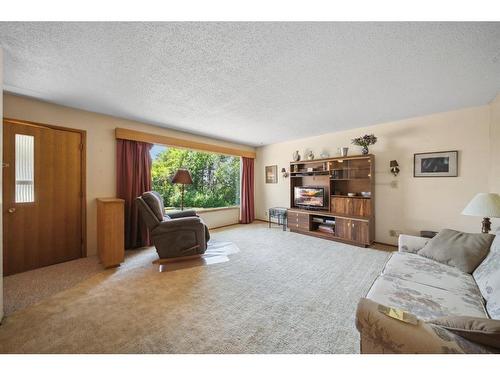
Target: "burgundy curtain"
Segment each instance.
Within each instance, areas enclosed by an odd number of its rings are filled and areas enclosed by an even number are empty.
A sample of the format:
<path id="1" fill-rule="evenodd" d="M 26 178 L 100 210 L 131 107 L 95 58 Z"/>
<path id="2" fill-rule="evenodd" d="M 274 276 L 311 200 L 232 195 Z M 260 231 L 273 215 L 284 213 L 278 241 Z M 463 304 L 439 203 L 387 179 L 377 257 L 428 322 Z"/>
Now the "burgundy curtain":
<path id="1" fill-rule="evenodd" d="M 242 157 L 242 174 L 241 193 L 240 216 L 240 222 L 245 224 L 250 223 L 255 220 L 254 203 L 254 159 Z"/>
<path id="2" fill-rule="evenodd" d="M 147 191 L 150 191 L 152 182 L 151 175 L 151 168 L 152 162 L 150 154 L 150 150 L 153 145 L 148 143 L 117 139 L 117 158 L 116 179 L 117 197 L 125 200 L 125 248 L 128 249 L 151 245 L 149 234 L 146 227 L 140 218 L 135 202 L 135 198 Z"/>

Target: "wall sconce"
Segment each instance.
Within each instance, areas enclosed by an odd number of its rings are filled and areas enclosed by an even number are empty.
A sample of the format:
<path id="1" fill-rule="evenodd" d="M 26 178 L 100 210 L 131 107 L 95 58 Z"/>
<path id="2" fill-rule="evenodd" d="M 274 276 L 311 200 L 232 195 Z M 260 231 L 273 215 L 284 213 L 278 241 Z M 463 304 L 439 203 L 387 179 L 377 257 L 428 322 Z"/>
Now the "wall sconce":
<path id="1" fill-rule="evenodd" d="M 282 168 L 281 171 L 283 178 L 287 178 L 289 175 L 285 168 Z"/>
<path id="2" fill-rule="evenodd" d="M 396 160 L 391 160 L 390 163 L 390 167 L 391 173 L 395 176 L 397 176 L 400 171 L 398 163 Z"/>

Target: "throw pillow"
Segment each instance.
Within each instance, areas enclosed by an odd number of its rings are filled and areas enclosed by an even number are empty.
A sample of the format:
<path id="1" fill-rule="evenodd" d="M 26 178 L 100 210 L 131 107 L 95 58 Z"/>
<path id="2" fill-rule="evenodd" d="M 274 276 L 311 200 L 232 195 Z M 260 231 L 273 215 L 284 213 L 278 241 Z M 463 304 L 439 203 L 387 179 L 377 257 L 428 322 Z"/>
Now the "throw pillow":
<path id="1" fill-rule="evenodd" d="M 500 298 L 500 232 L 497 232 L 494 240 L 491 245 L 489 253 L 482 263 L 477 267 L 473 273 L 473 276 L 479 288 L 484 299 L 489 300 L 492 295 L 497 291 L 497 298 Z M 498 301 L 500 305 L 500 299 Z"/>
<path id="2" fill-rule="evenodd" d="M 457 268 L 466 273 L 472 273 L 488 254 L 492 242 L 495 237 L 494 235 L 481 233 L 466 233 L 448 229 L 443 229 L 422 248 L 417 254 Z"/>
<path id="3" fill-rule="evenodd" d="M 432 320 L 427 322 L 444 328 L 459 336 L 476 343 L 488 346 L 493 348 L 500 349 L 500 320 L 463 316 L 448 316 Z"/>

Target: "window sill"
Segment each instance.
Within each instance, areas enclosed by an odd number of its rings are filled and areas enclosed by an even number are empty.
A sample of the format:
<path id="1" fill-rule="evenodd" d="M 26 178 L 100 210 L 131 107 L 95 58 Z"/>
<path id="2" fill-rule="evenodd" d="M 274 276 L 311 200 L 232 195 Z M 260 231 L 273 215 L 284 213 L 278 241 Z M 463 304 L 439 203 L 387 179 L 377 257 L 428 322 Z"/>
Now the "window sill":
<path id="1" fill-rule="evenodd" d="M 240 209 L 239 205 L 235 206 L 222 207 L 206 208 L 185 208 L 185 210 L 194 210 L 197 214 L 200 213 L 207 213 L 221 211 Z M 165 212 L 168 216 L 169 213 L 176 212 L 180 212 L 180 210 L 178 209 L 166 209 Z"/>
<path id="2" fill-rule="evenodd" d="M 236 209 L 240 210 L 240 206 L 230 206 L 228 207 L 221 207 L 209 208 L 205 208 L 195 209 L 196 213 L 206 213 L 220 211 L 232 210 Z"/>

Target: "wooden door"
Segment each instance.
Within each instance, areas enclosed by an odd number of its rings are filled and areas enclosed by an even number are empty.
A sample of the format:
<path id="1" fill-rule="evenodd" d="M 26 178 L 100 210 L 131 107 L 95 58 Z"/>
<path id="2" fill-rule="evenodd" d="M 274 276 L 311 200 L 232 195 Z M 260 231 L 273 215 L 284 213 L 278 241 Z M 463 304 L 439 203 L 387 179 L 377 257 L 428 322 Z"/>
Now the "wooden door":
<path id="1" fill-rule="evenodd" d="M 3 170 L 3 220 L 4 226 L 3 239 L 4 245 L 3 254 L 4 276 L 82 257 L 83 247 L 82 214 L 83 210 L 82 157 L 83 142 L 81 133 L 56 129 L 14 121 L 4 120 L 3 160 L 5 164 Z"/>
<path id="2" fill-rule="evenodd" d="M 335 220 L 335 236 L 340 238 L 343 239 L 350 240 L 351 238 L 351 219 L 337 218 Z"/>
<path id="3" fill-rule="evenodd" d="M 354 241 L 364 244 L 369 244 L 369 223 L 365 221 L 351 220 L 351 240 Z"/>

